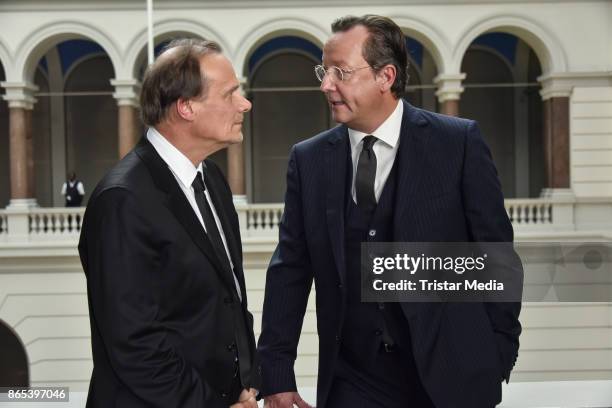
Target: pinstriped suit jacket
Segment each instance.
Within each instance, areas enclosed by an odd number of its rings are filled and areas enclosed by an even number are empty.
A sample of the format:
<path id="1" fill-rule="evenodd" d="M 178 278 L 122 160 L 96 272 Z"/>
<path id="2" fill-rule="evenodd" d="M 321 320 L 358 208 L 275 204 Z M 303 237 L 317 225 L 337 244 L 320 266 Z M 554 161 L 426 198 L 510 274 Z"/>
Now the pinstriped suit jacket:
<path id="1" fill-rule="evenodd" d="M 267 395 L 296 389 L 294 363 L 306 305 L 313 279 L 316 286 L 317 323 L 319 338 L 319 360 L 317 406 L 324 407 L 333 378 L 334 367 L 338 353 L 344 316 L 352 311 L 346 309 L 345 294 L 344 224 L 346 163 L 349 152 L 347 127 L 339 126 L 293 146 L 289 159 L 284 214 L 280 225 L 279 242 L 268 269 L 262 327 L 258 348 L 261 357 L 263 381 L 262 394 Z M 394 209 L 394 240 L 400 242 L 513 242 L 513 230 L 505 210 L 498 176 L 489 151 L 475 122 L 416 109 L 405 101 L 398 154 L 398 179 Z M 501 400 L 501 381 L 508 378 L 518 354 L 521 326 L 519 322 L 520 303 L 406 303 L 401 305 L 409 323 L 415 359 L 423 385 L 438 408 L 493 406 Z M 514 272 L 523 276 L 519 266 Z"/>

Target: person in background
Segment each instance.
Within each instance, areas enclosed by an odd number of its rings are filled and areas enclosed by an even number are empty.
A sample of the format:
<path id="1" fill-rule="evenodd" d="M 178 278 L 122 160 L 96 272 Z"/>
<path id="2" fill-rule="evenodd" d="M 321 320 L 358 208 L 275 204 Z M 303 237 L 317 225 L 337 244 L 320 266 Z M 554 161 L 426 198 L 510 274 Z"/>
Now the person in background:
<path id="1" fill-rule="evenodd" d="M 76 178 L 76 173 L 73 171 L 67 175 L 67 180 L 62 187 L 61 194 L 65 196 L 65 207 L 80 207 L 82 203 L 85 192 L 84 187 L 82 182 Z"/>

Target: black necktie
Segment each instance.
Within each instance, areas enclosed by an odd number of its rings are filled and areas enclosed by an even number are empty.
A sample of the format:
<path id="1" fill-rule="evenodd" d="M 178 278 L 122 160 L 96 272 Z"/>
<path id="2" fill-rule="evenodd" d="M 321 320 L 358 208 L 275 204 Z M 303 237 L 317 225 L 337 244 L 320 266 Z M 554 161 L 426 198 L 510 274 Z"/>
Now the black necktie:
<path id="1" fill-rule="evenodd" d="M 373 210 L 376 206 L 376 199 L 374 187 L 376 175 L 377 161 L 373 148 L 374 143 L 378 140 L 375 136 L 369 135 L 363 138 L 363 148 L 359 156 L 355 180 L 355 186 L 357 205 L 362 208 L 369 211 Z"/>
<path id="2" fill-rule="evenodd" d="M 204 175 L 198 171 L 196 176 L 192 184 L 195 194 L 196 202 L 202 216 L 206 229 L 207 234 L 221 262 L 225 262 L 231 271 L 231 264 L 224 247 L 219 230 L 215 221 L 212 210 L 206 198 L 205 191 L 206 189 L 203 178 Z M 250 354 L 251 354 L 246 335 L 239 335 L 240 333 L 244 334 L 244 332 L 239 332 L 235 334 L 235 343 L 229 347 L 234 347 L 236 370 L 235 376 L 239 374 L 241 385 L 246 386 L 252 367 Z M 233 277 L 236 287 L 236 291 L 241 302 L 242 296 L 238 281 L 233 271 L 232 272 Z"/>
<path id="3" fill-rule="evenodd" d="M 202 173 L 198 172 L 192 184 L 193 189 L 194 189 L 196 202 L 202 216 L 208 237 L 217 253 L 219 260 L 227 265 L 231 271 L 231 264 L 228 258 L 219 230 L 215 221 L 213 213 L 205 194 L 206 187 L 205 186 Z"/>

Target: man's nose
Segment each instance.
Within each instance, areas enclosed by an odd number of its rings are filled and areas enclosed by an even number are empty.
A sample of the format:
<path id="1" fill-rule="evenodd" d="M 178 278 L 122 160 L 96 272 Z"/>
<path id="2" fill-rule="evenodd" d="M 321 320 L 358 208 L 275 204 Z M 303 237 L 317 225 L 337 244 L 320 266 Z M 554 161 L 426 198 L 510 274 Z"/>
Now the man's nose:
<path id="1" fill-rule="evenodd" d="M 248 112 L 250 111 L 252 107 L 252 103 L 245 97 L 241 95 L 240 107 L 240 111 L 244 113 Z"/>
<path id="2" fill-rule="evenodd" d="M 322 92 L 326 92 L 335 91 L 336 89 L 335 83 L 331 75 L 328 74 L 324 76 L 322 81 L 321 82 L 320 89 Z"/>

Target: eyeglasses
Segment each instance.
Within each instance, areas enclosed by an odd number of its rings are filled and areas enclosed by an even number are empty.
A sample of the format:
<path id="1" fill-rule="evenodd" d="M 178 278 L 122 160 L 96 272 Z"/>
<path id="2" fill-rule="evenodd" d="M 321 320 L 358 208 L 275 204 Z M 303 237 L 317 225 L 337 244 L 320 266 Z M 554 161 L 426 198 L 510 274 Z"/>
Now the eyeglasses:
<path id="1" fill-rule="evenodd" d="M 367 68 L 372 68 L 368 65 L 351 69 L 344 69 L 334 66 L 326 67 L 322 65 L 316 65 L 314 68 L 315 74 L 317 78 L 322 83 L 327 75 L 331 75 L 330 78 L 334 81 L 341 82 L 348 78 L 348 76 L 356 71 Z"/>

